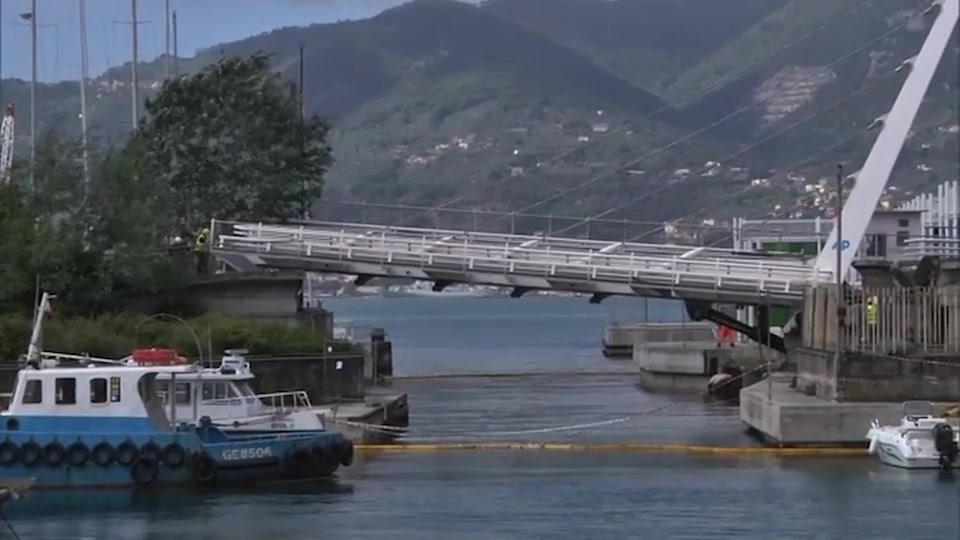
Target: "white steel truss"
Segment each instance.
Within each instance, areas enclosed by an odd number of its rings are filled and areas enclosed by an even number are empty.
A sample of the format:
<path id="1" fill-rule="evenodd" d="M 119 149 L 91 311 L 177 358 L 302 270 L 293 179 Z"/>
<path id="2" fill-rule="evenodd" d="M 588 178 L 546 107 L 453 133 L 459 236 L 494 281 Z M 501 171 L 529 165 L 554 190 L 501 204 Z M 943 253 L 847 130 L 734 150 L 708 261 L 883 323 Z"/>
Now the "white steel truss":
<path id="1" fill-rule="evenodd" d="M 299 226 L 212 221 L 213 252 L 246 256 L 260 266 L 297 268 L 310 271 L 481 284 L 528 289 L 549 289 L 608 295 L 658 296 L 751 304 L 767 301 L 777 304 L 800 304 L 806 284 L 830 281 L 831 272 L 819 272 L 802 260 L 738 253 L 728 249 L 702 248 L 692 251 L 689 246 L 600 241 L 563 238 L 320 222 Z"/>

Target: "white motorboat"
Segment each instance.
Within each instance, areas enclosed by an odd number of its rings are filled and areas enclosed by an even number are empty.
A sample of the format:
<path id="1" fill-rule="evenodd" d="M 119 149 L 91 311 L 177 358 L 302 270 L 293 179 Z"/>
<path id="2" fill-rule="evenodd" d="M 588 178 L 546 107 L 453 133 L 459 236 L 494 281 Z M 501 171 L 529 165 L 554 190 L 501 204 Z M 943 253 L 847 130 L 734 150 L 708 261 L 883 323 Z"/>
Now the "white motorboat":
<path id="1" fill-rule="evenodd" d="M 904 415 L 900 424 L 896 426 L 881 426 L 877 420 L 873 421 L 867 435 L 869 442 L 869 454 L 878 456 L 882 463 L 895 467 L 910 469 L 939 469 L 946 470 L 960 468 L 958 460 L 958 447 L 960 447 L 960 429 L 946 418 L 933 416 L 934 408 L 932 403 L 924 401 L 910 401 L 903 404 Z"/>

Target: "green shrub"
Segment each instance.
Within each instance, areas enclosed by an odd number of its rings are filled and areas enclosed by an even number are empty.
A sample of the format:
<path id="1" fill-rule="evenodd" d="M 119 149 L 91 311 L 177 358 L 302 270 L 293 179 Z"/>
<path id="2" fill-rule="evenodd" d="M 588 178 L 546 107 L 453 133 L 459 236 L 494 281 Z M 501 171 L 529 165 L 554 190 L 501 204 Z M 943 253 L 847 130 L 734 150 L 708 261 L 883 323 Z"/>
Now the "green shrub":
<path id="1" fill-rule="evenodd" d="M 322 332 L 309 328 L 289 326 L 281 323 L 259 321 L 222 315 L 209 314 L 181 322 L 165 318 L 124 315 L 107 315 L 95 318 L 50 318 L 45 322 L 43 345 L 46 351 L 77 354 L 86 353 L 97 357 L 118 358 L 128 355 L 135 348 L 157 347 L 174 348 L 187 357 L 198 357 L 198 342 L 205 358 L 212 351 L 215 358 L 228 348 L 247 348 L 251 354 L 315 353 L 323 351 L 328 347 L 337 352 L 350 352 L 356 347 L 349 343 L 330 340 Z M 0 316 L 0 360 L 7 361 L 15 360 L 26 351 L 31 325 L 29 317 L 14 315 Z"/>

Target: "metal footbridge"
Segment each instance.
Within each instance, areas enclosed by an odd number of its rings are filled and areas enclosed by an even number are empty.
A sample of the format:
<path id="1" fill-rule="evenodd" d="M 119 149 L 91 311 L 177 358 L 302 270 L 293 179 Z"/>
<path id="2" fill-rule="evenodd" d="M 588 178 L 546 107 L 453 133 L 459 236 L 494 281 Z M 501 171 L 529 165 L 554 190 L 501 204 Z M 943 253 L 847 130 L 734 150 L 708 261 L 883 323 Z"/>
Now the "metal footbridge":
<path id="1" fill-rule="evenodd" d="M 749 304 L 768 302 L 776 305 L 800 303 L 807 283 L 832 280 L 832 272 L 819 270 L 801 260 L 777 258 L 731 250 L 672 245 L 598 241 L 558 237 L 519 235 L 322 222 L 294 225 L 214 221 L 211 229 L 214 253 L 242 255 L 258 266 L 356 275 L 363 277 L 394 277 L 433 281 L 440 287 L 453 282 L 511 287 L 519 294 L 529 290 L 546 289 L 605 295 L 634 295 Z"/>

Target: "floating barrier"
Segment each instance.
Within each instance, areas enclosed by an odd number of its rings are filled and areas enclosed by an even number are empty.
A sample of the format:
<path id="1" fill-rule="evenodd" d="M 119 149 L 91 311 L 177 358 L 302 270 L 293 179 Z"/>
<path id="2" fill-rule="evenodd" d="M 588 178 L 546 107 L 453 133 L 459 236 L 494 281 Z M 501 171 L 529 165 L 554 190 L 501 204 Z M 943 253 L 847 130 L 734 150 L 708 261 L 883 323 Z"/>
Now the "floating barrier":
<path id="1" fill-rule="evenodd" d="M 621 452 L 678 453 L 710 455 L 741 456 L 810 457 L 868 457 L 867 448 L 831 447 L 812 447 L 790 448 L 692 445 L 685 444 L 627 443 L 536 443 L 514 442 L 483 442 L 481 443 L 427 443 L 364 445 L 357 445 L 356 450 L 361 453 L 419 453 L 450 451 L 542 451 Z"/>
<path id="2" fill-rule="evenodd" d="M 636 372 L 620 371 L 599 371 L 549 371 L 525 372 L 457 373 L 441 373 L 410 375 L 394 375 L 387 378 L 394 381 L 417 380 L 452 379 L 507 378 L 532 378 L 539 377 L 550 378 L 573 377 L 629 377 L 636 376 Z"/>

